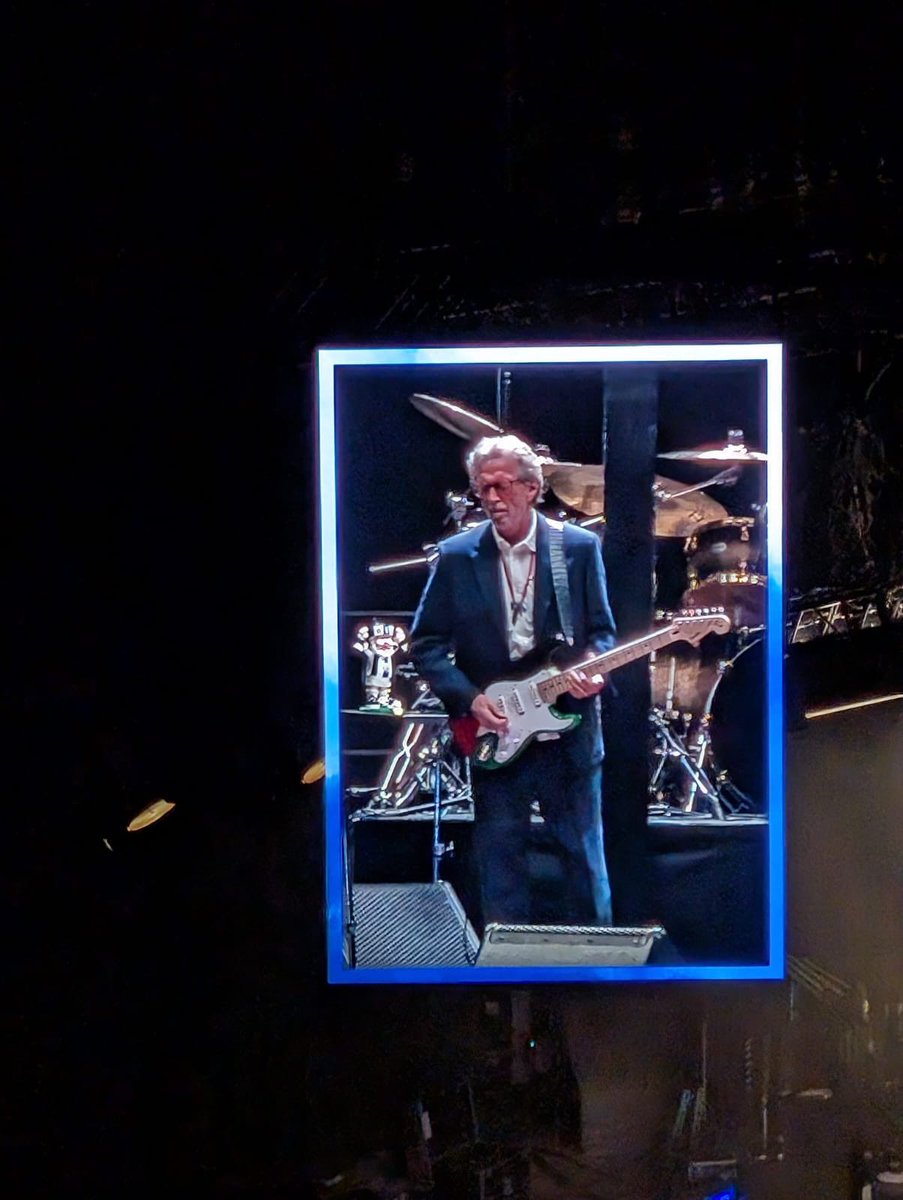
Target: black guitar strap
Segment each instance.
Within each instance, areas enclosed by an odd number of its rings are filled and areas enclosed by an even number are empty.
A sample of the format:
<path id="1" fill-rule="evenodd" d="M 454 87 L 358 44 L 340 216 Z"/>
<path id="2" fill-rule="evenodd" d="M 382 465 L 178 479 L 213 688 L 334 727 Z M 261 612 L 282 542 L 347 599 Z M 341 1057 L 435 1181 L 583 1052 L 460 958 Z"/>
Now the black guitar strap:
<path id="1" fill-rule="evenodd" d="M 568 645 L 574 646 L 574 633 L 569 586 L 563 546 L 563 523 L 548 519 L 551 571 L 562 632 Z"/>

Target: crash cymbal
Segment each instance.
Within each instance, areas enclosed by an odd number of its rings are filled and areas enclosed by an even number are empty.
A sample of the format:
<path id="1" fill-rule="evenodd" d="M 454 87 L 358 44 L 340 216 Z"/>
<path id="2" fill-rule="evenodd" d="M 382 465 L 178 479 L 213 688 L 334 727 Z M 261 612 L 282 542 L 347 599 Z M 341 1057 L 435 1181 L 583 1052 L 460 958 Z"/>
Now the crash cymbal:
<path id="1" fill-rule="evenodd" d="M 161 798 L 153 801 L 138 813 L 126 826 L 127 831 L 132 832 L 141 830 L 154 823 L 174 809 L 175 804 Z"/>
<path id="2" fill-rule="evenodd" d="M 728 519 L 728 511 L 706 493 L 698 489 L 688 490 L 685 484 L 660 476 L 655 476 L 654 492 L 656 499 L 654 532 L 656 537 L 688 537 L 710 522 L 719 522 Z"/>
<path id="3" fill-rule="evenodd" d="M 728 438 L 726 444 L 720 445 L 713 443 L 684 450 L 678 450 L 660 454 L 656 457 L 672 460 L 703 463 L 754 463 L 759 464 L 767 462 L 767 453 L 750 449 L 744 444 L 743 430 L 728 430 Z"/>
<path id="4" fill-rule="evenodd" d="M 460 402 L 419 393 L 415 393 L 410 398 L 413 405 L 422 413 L 454 434 L 469 441 L 474 441 L 486 436 L 503 434 L 504 430 L 489 419 L 469 409 Z"/>
<path id="5" fill-rule="evenodd" d="M 655 506 L 655 536 L 688 537 L 706 522 L 724 520 L 728 515 L 727 510 L 705 493 L 681 483 L 661 476 L 656 476 L 654 484 Z M 564 503 L 589 517 L 598 516 L 604 514 L 604 468 L 599 464 L 543 463 L 543 473 L 556 496 Z"/>
<path id="6" fill-rule="evenodd" d="M 566 462 L 543 462 L 542 467 L 543 475 L 548 480 L 550 488 L 561 501 L 577 511 L 589 516 L 598 516 L 604 512 L 604 469 L 601 465 Z"/>
<path id="7" fill-rule="evenodd" d="M 305 785 L 309 785 L 319 781 L 326 777 L 325 759 L 319 758 L 310 763 L 301 775 L 301 783 Z"/>

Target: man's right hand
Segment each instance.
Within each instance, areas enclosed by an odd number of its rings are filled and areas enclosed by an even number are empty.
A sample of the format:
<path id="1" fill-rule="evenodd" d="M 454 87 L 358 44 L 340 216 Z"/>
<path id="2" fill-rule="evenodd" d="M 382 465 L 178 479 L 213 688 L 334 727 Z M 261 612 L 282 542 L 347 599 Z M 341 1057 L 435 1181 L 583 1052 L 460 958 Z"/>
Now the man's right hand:
<path id="1" fill-rule="evenodd" d="M 479 694 L 472 703 L 470 712 L 478 721 L 481 727 L 492 732 L 503 732 L 507 730 L 509 722 L 502 711 L 484 694 Z"/>

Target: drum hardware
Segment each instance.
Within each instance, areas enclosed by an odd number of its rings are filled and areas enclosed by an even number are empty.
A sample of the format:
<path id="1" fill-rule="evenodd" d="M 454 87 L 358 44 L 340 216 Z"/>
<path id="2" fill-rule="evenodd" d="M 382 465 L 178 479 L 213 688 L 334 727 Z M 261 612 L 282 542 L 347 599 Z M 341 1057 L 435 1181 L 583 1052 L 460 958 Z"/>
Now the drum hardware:
<path id="1" fill-rule="evenodd" d="M 694 582 L 682 598 L 682 604 L 689 606 L 702 603 L 723 606 L 736 630 L 745 629 L 750 630 L 762 628 L 767 596 L 767 577 L 757 572 L 719 572 L 701 582 Z"/>
<path id="2" fill-rule="evenodd" d="M 445 493 L 446 515 L 443 521 L 443 527 L 453 523 L 455 533 L 464 531 L 482 523 L 485 519 L 483 512 L 469 493 L 458 493 L 449 490 Z M 424 542 L 421 547 L 423 554 L 411 555 L 378 563 L 369 564 L 367 568 L 368 574 L 374 575 L 431 564 L 438 555 L 438 542 Z"/>
<path id="3" fill-rule="evenodd" d="M 425 688 L 408 713 L 401 714 L 402 728 L 396 741 L 396 749 L 385 768 L 381 782 L 376 788 L 346 788 L 348 798 L 367 794 L 370 798 L 365 806 L 349 813 L 346 819 L 346 888 L 350 888 L 353 872 L 353 849 L 349 832 L 359 820 L 399 814 L 432 811 L 431 864 L 432 883 L 439 882 L 441 860 L 454 852 L 454 843 L 441 841 L 441 823 L 444 811 L 455 808 L 473 809 L 469 762 L 464 758 L 460 774 L 450 760 L 454 745 L 446 712 L 435 709 L 438 702 Z M 431 802 L 409 806 L 408 800 L 422 791 L 431 793 Z M 430 737 L 425 732 L 428 726 L 437 727 L 436 733 Z"/>
<path id="4" fill-rule="evenodd" d="M 455 493 L 448 490 L 445 494 L 445 500 L 448 511 L 443 521 L 443 526 L 453 522 L 456 532 L 460 532 L 465 526 L 465 518 L 468 512 L 476 508 L 476 501 L 467 493 Z M 424 546 L 425 551 L 428 546 Z"/>
<path id="5" fill-rule="evenodd" d="M 367 570 L 369 574 L 379 574 L 402 569 L 429 564 L 439 554 L 435 544 L 428 544 L 424 548 L 430 547 L 429 552 L 419 555 L 398 559 L 387 560 L 380 563 L 369 564 Z"/>
<path id="6" fill-rule="evenodd" d="M 652 486 L 654 497 L 659 500 L 675 500 L 683 496 L 689 496 L 689 492 L 701 492 L 703 487 L 733 487 L 740 476 L 740 467 L 729 467 L 725 470 L 719 470 L 718 475 L 712 475 L 710 479 L 705 479 L 699 484 L 690 484 L 685 487 L 676 483 L 677 491 L 672 491 L 663 486 L 666 481 L 663 476 L 657 475 L 656 480 Z"/>
<path id="7" fill-rule="evenodd" d="M 708 801 L 713 816 L 722 820 L 724 815 L 717 788 L 708 777 L 703 765 L 705 750 L 698 750 L 695 760 L 683 736 L 674 730 L 667 714 L 653 707 L 649 718 L 655 733 L 655 744 L 653 753 L 659 760 L 650 779 L 649 792 L 659 802 L 663 802 L 662 778 L 668 762 L 676 762 L 690 779 L 692 790 L 690 797 L 676 807 L 685 812 L 693 812 L 697 791 Z"/>
<path id="8" fill-rule="evenodd" d="M 662 488 L 659 499 L 672 499 L 713 486 L 719 486 L 730 487 L 735 485 L 739 478 L 739 468 L 735 466 L 726 469 L 697 484 L 682 487 L 677 491 L 668 491 Z M 657 482 L 654 486 L 654 493 L 660 488 Z"/>
<path id="9" fill-rule="evenodd" d="M 411 802 L 418 794 L 434 789 L 437 764 L 444 790 L 443 807 L 461 806 L 468 807 L 471 802 L 470 770 L 468 762 L 460 760 L 454 752 L 454 744 L 447 722 L 447 715 L 425 681 L 419 680 L 417 686 L 418 693 L 409 710 L 394 714 L 394 718 L 400 721 L 394 744 L 387 757 L 379 782 L 375 788 L 363 789 L 371 794 L 364 815 L 372 816 L 382 813 L 415 810 Z M 413 665 L 405 664 L 398 669 L 398 675 L 417 678 Z M 370 713 L 381 717 L 388 714 Z"/>
<path id="10" fill-rule="evenodd" d="M 721 656 L 716 664 L 709 667 L 697 660 L 679 660 L 672 655 L 664 685 L 657 676 L 660 663 L 651 662 L 653 703 L 649 718 L 653 733 L 652 757 L 655 761 L 649 781 L 650 809 L 691 813 L 702 811 L 720 820 L 756 811 L 760 804 L 762 787 L 754 757 L 761 752 L 761 711 L 756 715 L 755 705 L 760 704 L 762 681 L 754 674 L 752 680 L 731 680 L 731 674 L 745 654 L 757 647 L 762 651 L 762 638 L 752 636 L 761 629 L 733 630 L 734 654 Z M 717 704 L 725 689 L 747 706 L 744 712 L 729 714 L 725 722 Z M 746 751 L 746 762 L 738 748 Z"/>

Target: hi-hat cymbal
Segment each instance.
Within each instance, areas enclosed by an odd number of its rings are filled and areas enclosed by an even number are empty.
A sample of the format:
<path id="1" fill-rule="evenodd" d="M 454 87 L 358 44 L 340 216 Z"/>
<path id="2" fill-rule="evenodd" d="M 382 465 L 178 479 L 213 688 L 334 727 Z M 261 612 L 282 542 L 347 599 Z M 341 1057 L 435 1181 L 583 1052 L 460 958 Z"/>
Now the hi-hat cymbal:
<path id="1" fill-rule="evenodd" d="M 662 476 L 655 476 L 654 486 L 655 502 L 655 520 L 654 531 L 656 536 L 688 537 L 703 524 L 724 520 L 728 515 L 727 510 L 706 493 Z M 543 473 L 555 495 L 564 503 L 587 516 L 598 516 L 604 514 L 604 467 L 600 465 L 551 462 L 543 464 Z"/>
<path id="2" fill-rule="evenodd" d="M 413 405 L 422 413 L 454 434 L 469 441 L 474 441 L 486 436 L 503 434 L 504 430 L 491 420 L 469 409 L 460 402 L 419 393 L 415 393 L 410 398 Z"/>

